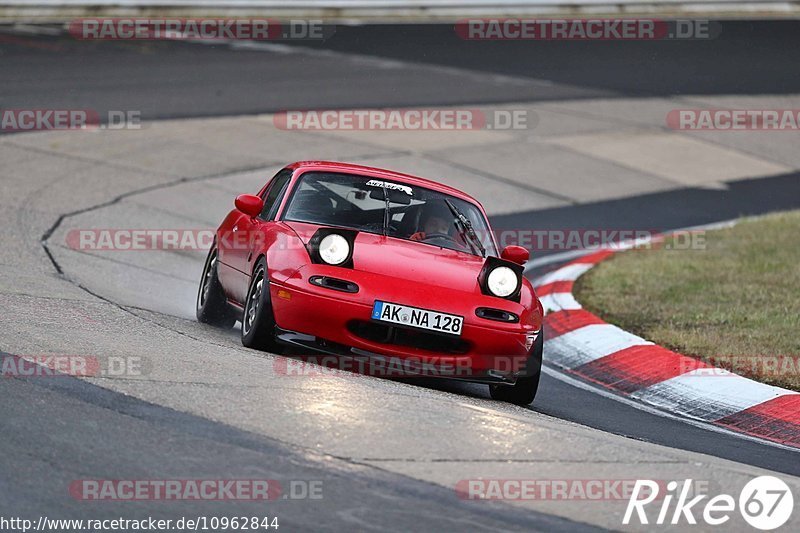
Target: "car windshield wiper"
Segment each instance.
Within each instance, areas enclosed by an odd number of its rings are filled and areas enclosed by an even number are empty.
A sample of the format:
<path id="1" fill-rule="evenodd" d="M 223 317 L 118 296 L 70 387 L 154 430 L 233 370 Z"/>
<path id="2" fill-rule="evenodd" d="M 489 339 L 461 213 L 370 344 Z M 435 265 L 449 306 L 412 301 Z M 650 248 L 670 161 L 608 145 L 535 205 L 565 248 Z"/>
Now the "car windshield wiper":
<path id="1" fill-rule="evenodd" d="M 385 206 L 383 225 L 383 237 L 387 236 L 388 229 L 390 218 L 390 202 L 388 190 L 384 180 L 382 186 L 384 194 Z"/>
<path id="2" fill-rule="evenodd" d="M 453 214 L 460 223 L 456 225 L 460 233 L 466 242 L 475 250 L 474 244 L 476 245 L 482 257 L 486 257 L 486 251 L 475 231 L 470 220 L 448 199 L 444 199 Z"/>

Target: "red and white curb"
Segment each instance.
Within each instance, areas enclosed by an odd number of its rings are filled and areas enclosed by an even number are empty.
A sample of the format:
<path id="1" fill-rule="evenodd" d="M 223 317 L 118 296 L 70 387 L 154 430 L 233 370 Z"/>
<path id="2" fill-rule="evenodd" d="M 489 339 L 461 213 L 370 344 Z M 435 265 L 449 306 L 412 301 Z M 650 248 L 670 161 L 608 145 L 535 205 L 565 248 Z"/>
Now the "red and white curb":
<path id="1" fill-rule="evenodd" d="M 626 246 L 615 249 L 602 250 L 576 259 L 534 281 L 535 290 L 546 312 L 544 321 L 546 332 L 544 350 L 545 361 L 560 368 L 566 373 L 575 375 L 622 395 L 671 413 L 791 447 L 800 448 L 800 394 L 758 382 L 706 364 L 699 360 L 673 352 L 612 325 L 583 309 L 572 293 L 574 282 L 592 267 L 619 251 L 630 248 Z"/>

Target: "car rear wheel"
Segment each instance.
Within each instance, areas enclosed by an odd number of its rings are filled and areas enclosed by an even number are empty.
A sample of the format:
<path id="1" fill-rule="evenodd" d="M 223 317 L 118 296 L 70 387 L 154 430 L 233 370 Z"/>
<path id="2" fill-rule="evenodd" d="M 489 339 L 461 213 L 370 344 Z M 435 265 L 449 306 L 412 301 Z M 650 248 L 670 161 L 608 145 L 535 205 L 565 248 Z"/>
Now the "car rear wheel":
<path id="1" fill-rule="evenodd" d="M 196 314 L 198 321 L 220 327 L 231 328 L 236 321 L 236 315 L 230 308 L 217 274 L 217 247 L 212 246 L 207 257 L 200 282 L 196 302 Z"/>
<path id="2" fill-rule="evenodd" d="M 270 288 L 265 259 L 261 258 L 255 267 L 248 292 L 242 319 L 242 344 L 247 347 L 265 351 L 278 352 L 280 348 L 275 339 L 276 327 L 271 301 Z"/>
<path id="3" fill-rule="evenodd" d="M 537 393 L 541 374 L 541 370 L 543 350 L 544 331 L 543 328 L 535 342 L 528 361 L 528 365 L 535 365 L 534 371 L 535 375 L 519 377 L 514 385 L 490 385 L 490 394 L 492 399 L 506 402 L 518 405 L 525 406 L 532 403 Z"/>

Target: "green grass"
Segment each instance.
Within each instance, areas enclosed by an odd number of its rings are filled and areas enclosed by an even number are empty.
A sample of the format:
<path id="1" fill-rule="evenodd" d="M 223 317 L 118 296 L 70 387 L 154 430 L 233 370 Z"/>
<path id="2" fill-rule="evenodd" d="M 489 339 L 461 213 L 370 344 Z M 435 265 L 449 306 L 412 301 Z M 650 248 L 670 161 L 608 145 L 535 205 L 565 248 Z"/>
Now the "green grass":
<path id="1" fill-rule="evenodd" d="M 602 263 L 578 280 L 575 290 L 576 296 L 584 307 L 608 321 L 657 344 L 684 354 L 694 356 L 762 381 L 800 391 L 800 242 L 800 210 L 752 219 L 744 219 L 732 228 L 707 232 L 696 237 L 705 239 L 705 249 L 674 249 L 675 242 L 668 240 L 661 246 L 620 253 Z M 776 362 L 773 356 L 794 356 L 780 361 L 781 370 L 771 372 L 769 364 Z"/>

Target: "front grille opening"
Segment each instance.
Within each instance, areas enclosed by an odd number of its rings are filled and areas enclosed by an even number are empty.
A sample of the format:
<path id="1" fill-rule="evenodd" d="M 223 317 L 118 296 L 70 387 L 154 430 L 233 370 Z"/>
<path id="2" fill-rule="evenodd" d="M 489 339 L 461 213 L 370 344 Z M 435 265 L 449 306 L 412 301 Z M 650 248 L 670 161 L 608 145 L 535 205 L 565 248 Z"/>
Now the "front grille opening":
<path id="1" fill-rule="evenodd" d="M 427 351 L 458 355 L 467 353 L 471 346 L 469 342 L 461 338 L 446 336 L 415 329 L 364 321 L 351 321 L 347 327 L 350 332 L 362 338 L 372 342 L 417 348 Z"/>

